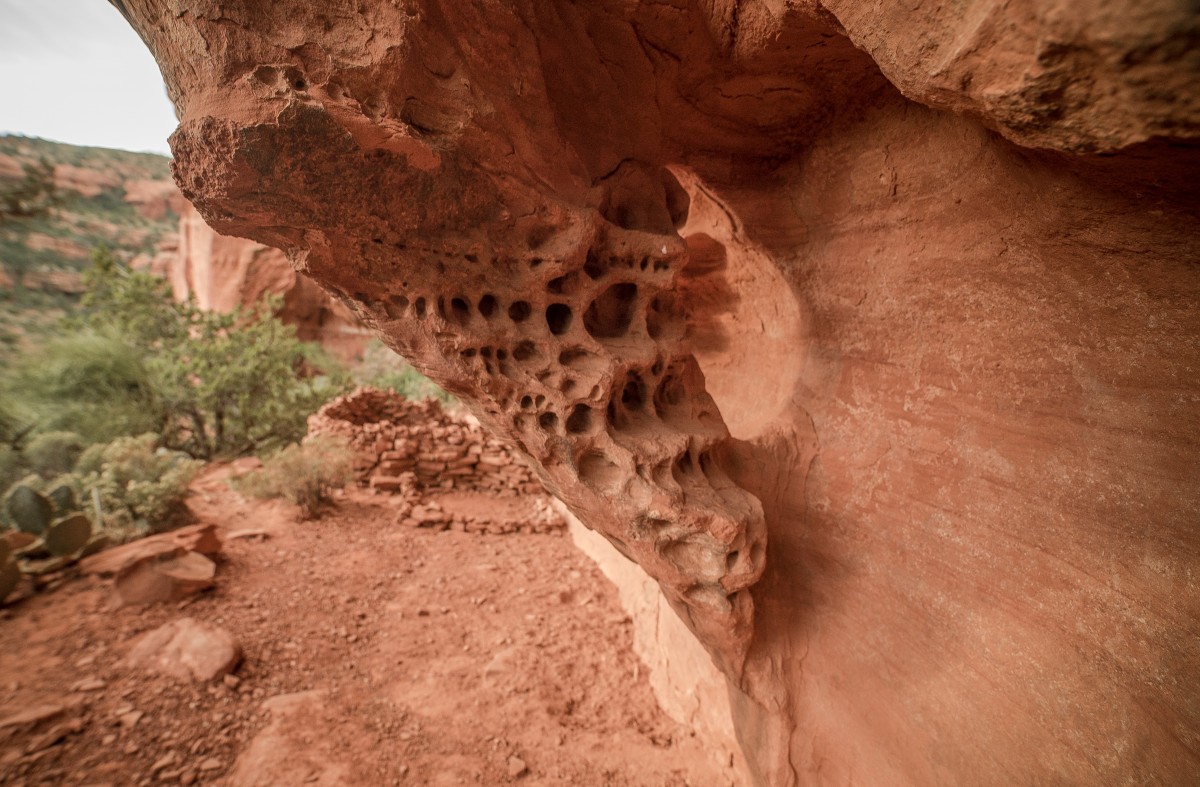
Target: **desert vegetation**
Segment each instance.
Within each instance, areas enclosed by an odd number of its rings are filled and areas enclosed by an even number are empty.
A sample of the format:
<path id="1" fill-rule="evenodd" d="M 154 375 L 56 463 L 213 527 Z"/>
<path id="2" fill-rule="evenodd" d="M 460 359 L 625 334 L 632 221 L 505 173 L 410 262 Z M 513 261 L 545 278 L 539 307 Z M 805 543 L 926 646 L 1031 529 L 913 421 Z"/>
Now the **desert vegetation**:
<path id="1" fill-rule="evenodd" d="M 25 343 L 0 362 L 0 525 L 8 532 L 0 562 L 0 598 L 12 591 L 22 573 L 38 577 L 112 544 L 164 530 L 184 520 L 187 487 L 206 462 L 260 456 L 264 465 L 237 482 L 239 490 L 256 497 L 283 497 L 311 517 L 350 476 L 349 454 L 332 439 L 302 446 L 308 416 L 327 401 L 357 384 L 388 388 L 415 398 L 448 396 L 380 343 L 369 346 L 362 362 L 348 368 L 315 344 L 303 342 L 275 314 L 279 302 L 271 297 L 227 313 L 201 310 L 192 300 L 176 301 L 164 279 L 129 267 L 103 245 L 92 252 L 90 266 L 81 273 L 83 296 L 67 305 L 43 340 Z"/>

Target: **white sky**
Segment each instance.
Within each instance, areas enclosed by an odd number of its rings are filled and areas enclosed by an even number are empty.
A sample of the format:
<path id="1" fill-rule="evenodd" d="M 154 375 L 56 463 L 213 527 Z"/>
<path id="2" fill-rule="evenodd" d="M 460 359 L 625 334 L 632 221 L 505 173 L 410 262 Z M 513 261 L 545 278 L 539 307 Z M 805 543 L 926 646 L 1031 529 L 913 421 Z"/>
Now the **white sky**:
<path id="1" fill-rule="evenodd" d="M 0 0 L 0 133 L 16 133 L 75 144 L 170 154 L 166 140 L 176 127 L 175 117 L 155 62 L 138 36 L 107 0 Z"/>

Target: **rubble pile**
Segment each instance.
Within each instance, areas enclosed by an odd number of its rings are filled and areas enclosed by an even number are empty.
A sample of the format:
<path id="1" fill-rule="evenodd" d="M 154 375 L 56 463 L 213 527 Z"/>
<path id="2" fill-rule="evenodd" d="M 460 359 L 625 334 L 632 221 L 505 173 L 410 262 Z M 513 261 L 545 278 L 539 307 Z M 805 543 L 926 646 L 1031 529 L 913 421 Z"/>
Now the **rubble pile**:
<path id="1" fill-rule="evenodd" d="M 561 529 L 565 525 L 551 506 L 540 481 L 510 447 L 486 434 L 476 419 L 469 414 L 446 411 L 438 400 L 411 401 L 392 391 L 364 387 L 331 401 L 309 418 L 308 437 L 332 436 L 346 441 L 355 455 L 354 470 L 362 483 L 379 492 L 401 495 L 400 521 L 411 526 L 447 528 L 457 526 L 470 532 L 547 532 Z M 451 493 L 475 493 L 515 499 L 510 506 L 496 506 L 494 516 L 469 515 L 454 511 L 452 507 L 431 497 Z"/>
<path id="2" fill-rule="evenodd" d="M 397 521 L 405 526 L 432 528 L 443 530 L 452 528 L 470 532 L 500 534 L 520 532 L 525 533 L 558 533 L 564 531 L 566 524 L 552 506 L 544 493 L 523 497 L 516 505 L 491 510 L 485 513 L 475 510 L 470 513 L 461 510 L 450 501 L 427 497 L 407 496 L 400 503 Z"/>

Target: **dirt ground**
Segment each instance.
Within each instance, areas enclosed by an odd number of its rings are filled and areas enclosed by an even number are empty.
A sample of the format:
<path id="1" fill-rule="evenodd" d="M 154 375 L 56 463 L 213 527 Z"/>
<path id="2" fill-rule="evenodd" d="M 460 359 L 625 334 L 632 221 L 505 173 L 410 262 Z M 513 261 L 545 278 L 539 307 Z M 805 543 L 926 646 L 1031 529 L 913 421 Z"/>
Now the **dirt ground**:
<path id="1" fill-rule="evenodd" d="M 39 708 L 61 711 L 44 720 L 0 730 L 0 785 L 60 785 L 220 784 L 241 787 L 308 785 L 728 785 L 731 773 L 695 738 L 660 712 L 631 646 L 630 625 L 617 604 L 615 590 L 564 535 L 487 535 L 400 527 L 389 498 L 354 489 L 318 521 L 298 521 L 296 510 L 280 502 L 247 501 L 227 488 L 225 468 L 211 468 L 196 484 L 189 505 L 199 521 L 216 523 L 226 533 L 259 528 L 266 536 L 227 540 L 214 589 L 180 604 L 116 609 L 106 580 L 76 575 L 57 588 L 9 604 L 0 614 L 0 720 Z M 239 640 L 245 657 L 233 677 L 210 684 L 191 684 L 133 669 L 123 659 L 140 634 L 185 615 L 225 628 Z M 447 508 L 497 505 L 484 497 L 443 500 Z"/>

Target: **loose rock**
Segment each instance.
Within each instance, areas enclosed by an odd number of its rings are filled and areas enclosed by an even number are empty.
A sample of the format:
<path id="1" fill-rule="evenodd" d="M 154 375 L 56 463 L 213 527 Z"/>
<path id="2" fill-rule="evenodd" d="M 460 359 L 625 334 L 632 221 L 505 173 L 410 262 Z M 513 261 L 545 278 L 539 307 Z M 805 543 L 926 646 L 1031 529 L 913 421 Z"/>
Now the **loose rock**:
<path id="1" fill-rule="evenodd" d="M 114 584 L 116 595 L 121 605 L 141 605 L 180 600 L 209 588 L 214 584 L 215 564 L 202 554 L 182 551 L 164 559 L 151 559 L 140 561 L 117 575 Z"/>
<path id="2" fill-rule="evenodd" d="M 157 629 L 144 636 L 134 647 L 127 658 L 128 665 L 163 673 L 184 681 L 211 681 L 228 674 L 236 667 L 241 657 L 241 648 L 229 632 L 215 626 L 190 618 L 181 618 Z"/>
<path id="3" fill-rule="evenodd" d="M 30 726 L 52 719 L 62 714 L 65 709 L 62 705 L 55 704 L 38 706 L 0 719 L 0 730 Z"/>

